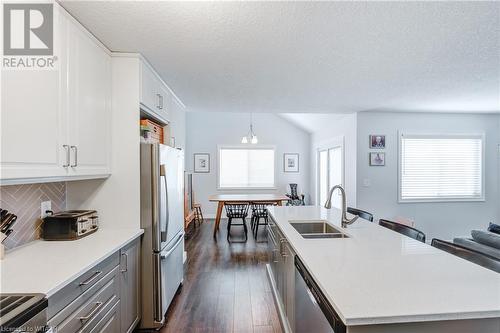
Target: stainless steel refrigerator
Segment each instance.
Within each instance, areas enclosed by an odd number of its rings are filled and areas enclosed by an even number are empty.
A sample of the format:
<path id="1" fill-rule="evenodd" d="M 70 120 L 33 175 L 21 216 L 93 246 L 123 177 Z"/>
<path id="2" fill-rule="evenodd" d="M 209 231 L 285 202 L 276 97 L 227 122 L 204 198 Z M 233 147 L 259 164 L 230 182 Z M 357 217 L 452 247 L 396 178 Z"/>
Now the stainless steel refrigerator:
<path id="1" fill-rule="evenodd" d="M 184 230 L 183 194 L 184 180 L 184 156 L 182 151 L 160 144 L 141 144 L 140 152 L 141 158 L 141 226 L 144 230 L 142 245 L 142 281 L 142 316 L 140 327 L 149 329 L 161 327 L 164 323 L 165 314 L 183 279 Z"/>

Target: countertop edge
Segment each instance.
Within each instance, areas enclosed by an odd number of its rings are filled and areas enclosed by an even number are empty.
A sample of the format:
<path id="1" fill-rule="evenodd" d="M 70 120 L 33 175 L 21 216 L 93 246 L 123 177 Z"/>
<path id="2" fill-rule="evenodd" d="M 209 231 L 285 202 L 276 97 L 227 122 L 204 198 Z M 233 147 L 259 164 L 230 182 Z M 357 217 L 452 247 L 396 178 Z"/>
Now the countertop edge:
<path id="1" fill-rule="evenodd" d="M 144 233 L 144 229 L 139 229 L 125 241 L 115 246 L 105 253 L 100 257 L 96 260 L 89 263 L 85 266 L 81 268 L 78 272 L 69 277 L 65 280 L 57 283 L 57 286 L 47 291 L 46 296 L 48 298 L 52 296 L 83 274 L 91 268 L 95 266 L 100 263 L 106 259 L 111 255 L 132 242 L 139 237 Z"/>

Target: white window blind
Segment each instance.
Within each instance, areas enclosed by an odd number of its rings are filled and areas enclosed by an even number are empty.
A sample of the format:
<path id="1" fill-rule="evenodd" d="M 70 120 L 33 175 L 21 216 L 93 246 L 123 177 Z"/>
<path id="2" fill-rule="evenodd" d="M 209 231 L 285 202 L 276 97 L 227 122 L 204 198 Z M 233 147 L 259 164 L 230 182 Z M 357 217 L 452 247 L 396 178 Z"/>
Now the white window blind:
<path id="1" fill-rule="evenodd" d="M 400 201 L 471 201 L 484 199 L 483 178 L 483 135 L 411 135 L 401 134 L 400 139 Z"/>
<path id="2" fill-rule="evenodd" d="M 218 187 L 222 189 L 235 188 L 275 188 L 275 152 L 274 148 L 241 148 L 219 147 L 219 168 Z"/>

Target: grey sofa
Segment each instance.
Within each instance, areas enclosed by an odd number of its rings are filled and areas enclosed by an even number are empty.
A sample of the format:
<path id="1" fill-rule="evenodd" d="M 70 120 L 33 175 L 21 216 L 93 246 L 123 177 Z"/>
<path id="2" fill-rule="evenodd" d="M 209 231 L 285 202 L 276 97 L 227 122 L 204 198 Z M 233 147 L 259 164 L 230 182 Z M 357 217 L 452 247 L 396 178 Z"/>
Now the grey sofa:
<path id="1" fill-rule="evenodd" d="M 458 245 L 489 255 L 499 260 L 500 260 L 500 249 L 479 243 L 474 240 L 470 238 L 455 238 L 453 242 Z"/>

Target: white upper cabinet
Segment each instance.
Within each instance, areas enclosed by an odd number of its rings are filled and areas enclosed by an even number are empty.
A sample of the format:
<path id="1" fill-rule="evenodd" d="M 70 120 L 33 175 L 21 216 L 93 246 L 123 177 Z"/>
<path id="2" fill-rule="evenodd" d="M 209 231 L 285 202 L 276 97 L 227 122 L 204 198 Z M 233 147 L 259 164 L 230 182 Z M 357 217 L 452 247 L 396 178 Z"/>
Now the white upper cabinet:
<path id="1" fill-rule="evenodd" d="M 110 173 L 111 89 L 110 56 L 105 48 L 59 6 L 55 4 L 55 9 L 59 12 L 54 17 L 54 33 L 59 42 L 54 49 L 58 59 L 54 70 L 2 70 L 1 93 L 1 136 L 0 183 L 5 184 L 104 176 Z"/>
<path id="2" fill-rule="evenodd" d="M 76 175 L 96 175 L 109 173 L 110 156 L 111 114 L 111 58 L 102 47 L 89 37 L 87 32 L 76 26 L 70 26 L 68 37 L 69 49 L 69 102 L 68 115 L 69 123 L 68 140 L 70 147 L 70 171 Z"/>
<path id="3" fill-rule="evenodd" d="M 151 67 L 143 59 L 141 62 L 141 94 L 140 98 L 141 108 L 146 112 L 165 123 L 169 122 L 169 113 L 168 106 L 171 95 L 168 89 Z"/>

